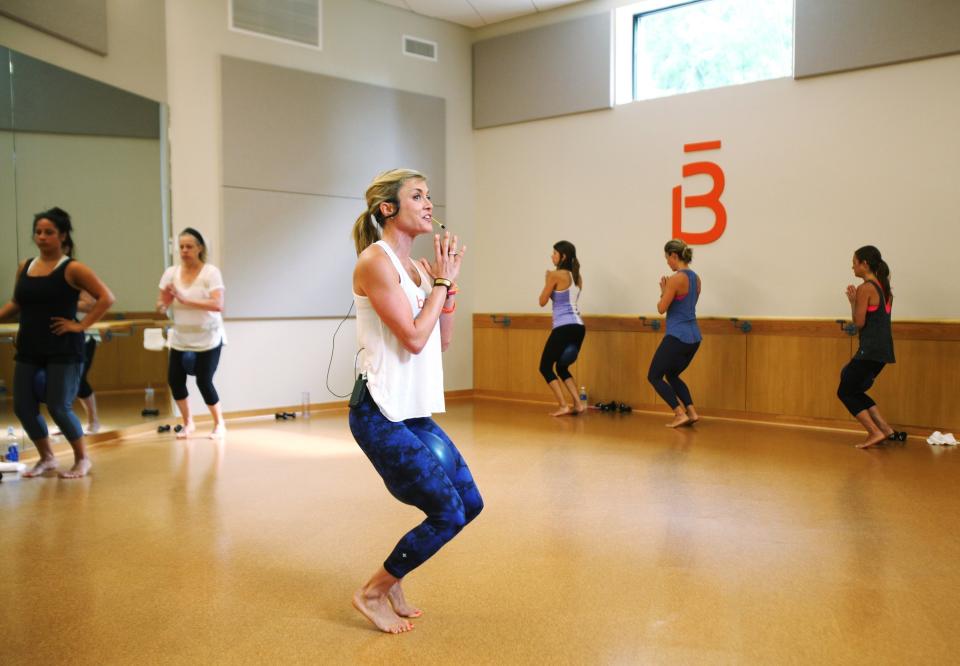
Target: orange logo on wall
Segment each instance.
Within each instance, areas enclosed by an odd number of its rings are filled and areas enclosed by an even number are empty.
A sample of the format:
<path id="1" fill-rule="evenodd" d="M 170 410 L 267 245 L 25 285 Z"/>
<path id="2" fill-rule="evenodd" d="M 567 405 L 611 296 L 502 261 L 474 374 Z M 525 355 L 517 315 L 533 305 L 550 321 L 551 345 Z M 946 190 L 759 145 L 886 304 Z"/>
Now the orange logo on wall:
<path id="1" fill-rule="evenodd" d="M 720 201 L 720 197 L 724 191 L 725 179 L 723 171 L 719 165 L 713 162 L 702 161 L 683 164 L 682 173 L 683 178 L 701 174 L 710 176 L 713 181 L 713 189 L 706 194 L 683 196 L 680 184 L 673 188 L 673 202 L 672 215 L 673 237 L 683 240 L 689 244 L 707 244 L 717 241 L 725 230 L 727 218 L 726 209 Z M 682 226 L 682 208 L 696 208 L 705 207 L 714 211 L 715 219 L 713 227 L 703 232 L 684 232 Z M 684 144 L 684 152 L 687 153 L 721 149 L 721 140 Z"/>

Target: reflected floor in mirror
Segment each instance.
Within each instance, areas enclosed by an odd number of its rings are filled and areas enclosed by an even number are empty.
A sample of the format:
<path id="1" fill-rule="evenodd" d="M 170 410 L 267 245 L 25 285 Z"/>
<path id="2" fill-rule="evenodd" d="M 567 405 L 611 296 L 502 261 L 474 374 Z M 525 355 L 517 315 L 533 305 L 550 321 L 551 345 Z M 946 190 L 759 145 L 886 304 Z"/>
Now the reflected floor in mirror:
<path id="1" fill-rule="evenodd" d="M 352 594 L 423 514 L 394 500 L 350 436 L 344 410 L 284 422 L 263 418 L 232 422 L 224 443 L 206 439 L 207 424 L 190 441 L 152 434 L 94 446 L 92 477 L 72 482 L 49 477 L 0 483 L 0 620 L 3 660 L 8 663 L 365 663 L 471 664 L 516 663 L 953 663 L 960 645 L 955 618 L 960 617 L 959 452 L 916 439 L 867 451 L 856 450 L 861 435 L 705 419 L 692 428 L 668 430 L 665 415 L 589 413 L 580 417 L 550 418 L 548 406 L 462 399 L 437 418 L 466 456 L 485 500 L 485 511 L 438 554 L 405 580 L 406 597 L 425 611 L 412 632 L 397 637 L 379 633 L 349 605 Z"/>
<path id="2" fill-rule="evenodd" d="M 151 422 L 176 423 L 176 408 L 171 399 L 169 389 L 155 389 L 152 403 L 148 403 L 143 391 L 105 392 L 96 392 L 95 396 L 101 435 Z M 27 449 L 32 449 L 32 445 L 23 435 L 21 425 L 14 414 L 11 399 L 4 401 L 0 400 L 0 428 L 4 436 L 11 425 L 22 441 L 21 445 Z M 84 428 L 88 428 L 89 422 L 88 415 L 82 403 L 78 400 L 74 404 L 74 411 Z M 55 425 L 44 407 L 40 408 L 49 428 L 54 429 Z M 150 406 L 157 411 L 156 415 L 144 415 L 141 411 Z"/>

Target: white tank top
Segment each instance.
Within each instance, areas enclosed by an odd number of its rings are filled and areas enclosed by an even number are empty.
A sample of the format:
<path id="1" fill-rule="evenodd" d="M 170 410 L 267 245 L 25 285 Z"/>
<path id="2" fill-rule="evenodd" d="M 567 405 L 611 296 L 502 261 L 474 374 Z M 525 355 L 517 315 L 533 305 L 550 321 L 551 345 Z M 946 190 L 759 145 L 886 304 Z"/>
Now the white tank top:
<path id="1" fill-rule="evenodd" d="M 439 324 L 435 325 L 425 346 L 418 355 L 406 350 L 394 334 L 381 320 L 367 297 L 354 293 L 357 315 L 357 331 L 360 354 L 360 371 L 366 375 L 368 390 L 384 416 L 391 421 L 397 422 L 412 418 L 427 417 L 433 413 L 444 412 L 443 374 Z M 412 316 L 417 318 L 432 286 L 429 278 L 415 265 L 421 279 L 420 288 L 415 284 L 389 245 L 383 240 L 376 242 L 390 259 L 398 273 L 400 285 L 409 302 Z"/>

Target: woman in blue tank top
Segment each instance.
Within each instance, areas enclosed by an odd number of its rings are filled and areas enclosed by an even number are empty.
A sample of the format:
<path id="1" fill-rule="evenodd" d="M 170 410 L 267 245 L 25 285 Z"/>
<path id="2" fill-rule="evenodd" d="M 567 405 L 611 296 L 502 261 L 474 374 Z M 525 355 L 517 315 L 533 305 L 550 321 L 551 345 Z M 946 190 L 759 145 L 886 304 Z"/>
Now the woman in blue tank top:
<path id="1" fill-rule="evenodd" d="M 540 362 L 540 372 L 553 393 L 559 406 L 552 416 L 575 415 L 583 413 L 587 407 L 580 399 L 576 383 L 569 371 L 569 366 L 576 361 L 585 336 L 585 329 L 578 305 L 582 282 L 575 246 L 566 240 L 555 243 L 552 258 L 555 269 L 546 271 L 545 284 L 538 299 L 541 307 L 552 301 L 553 320 L 551 333 L 545 345 Z M 573 407 L 567 405 L 563 388 L 571 395 Z"/>
<path id="2" fill-rule="evenodd" d="M 906 434 L 897 432 L 885 421 L 875 403 L 866 393 L 886 364 L 895 362 L 891 326 L 892 294 L 890 284 L 890 271 L 879 250 L 873 246 L 863 246 L 854 253 L 852 267 L 855 276 L 864 280 L 857 288 L 850 284 L 845 292 L 851 306 L 852 318 L 859 331 L 859 348 L 852 360 L 843 368 L 837 394 L 847 409 L 861 424 L 867 432 L 867 438 L 857 447 L 868 448 L 887 439 L 905 439 Z"/>
<path id="3" fill-rule="evenodd" d="M 700 417 L 696 411 L 688 388 L 679 376 L 688 366 L 699 348 L 702 337 L 696 320 L 696 307 L 701 289 L 701 280 L 689 267 L 692 257 L 692 249 L 682 240 L 673 239 L 665 245 L 664 250 L 667 264 L 675 273 L 670 277 L 660 277 L 661 296 L 656 308 L 660 314 L 666 313 L 666 333 L 653 357 L 648 373 L 648 380 L 662 399 L 667 402 L 674 411 L 675 417 L 667 426 L 672 428 L 694 424 Z"/>

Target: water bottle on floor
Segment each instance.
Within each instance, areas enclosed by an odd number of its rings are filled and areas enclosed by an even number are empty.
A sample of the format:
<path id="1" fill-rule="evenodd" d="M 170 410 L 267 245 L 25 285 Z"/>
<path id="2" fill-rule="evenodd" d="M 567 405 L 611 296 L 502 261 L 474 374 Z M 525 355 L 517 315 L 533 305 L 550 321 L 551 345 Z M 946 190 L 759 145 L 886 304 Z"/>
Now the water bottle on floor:
<path id="1" fill-rule="evenodd" d="M 7 430 L 6 443 L 6 451 L 5 456 L 7 461 L 14 462 L 19 461 L 19 457 L 18 440 L 13 426 L 9 426 Z"/>
<path id="2" fill-rule="evenodd" d="M 581 386 L 579 392 L 579 397 L 582 404 L 586 405 L 588 396 L 585 386 Z"/>

